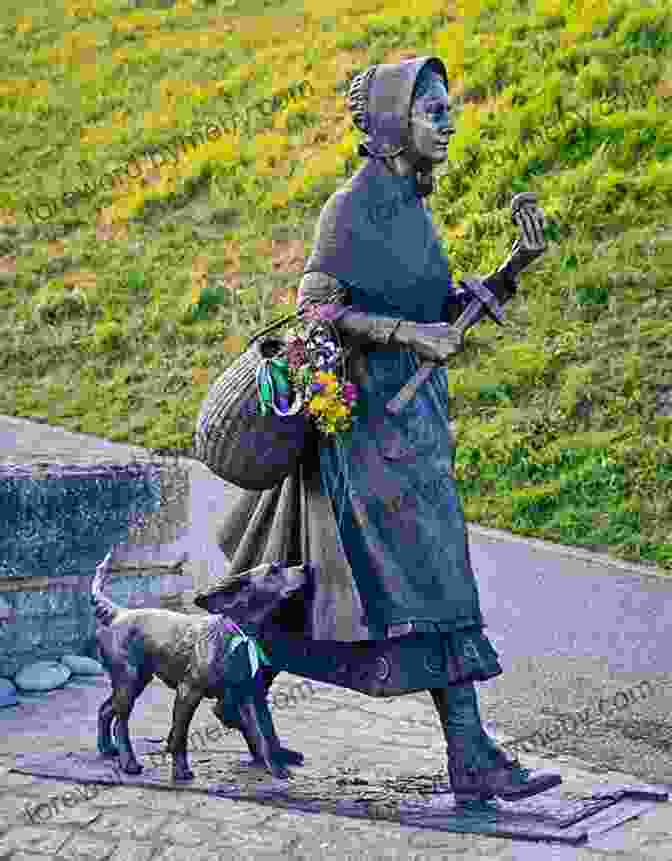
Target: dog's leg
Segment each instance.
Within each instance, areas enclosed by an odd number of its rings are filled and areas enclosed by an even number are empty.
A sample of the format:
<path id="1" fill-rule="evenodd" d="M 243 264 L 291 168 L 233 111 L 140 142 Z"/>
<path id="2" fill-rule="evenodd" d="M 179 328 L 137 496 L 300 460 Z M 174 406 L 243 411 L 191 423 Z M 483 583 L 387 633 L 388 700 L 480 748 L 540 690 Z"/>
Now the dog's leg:
<path id="1" fill-rule="evenodd" d="M 152 678 L 152 674 L 139 677 L 126 673 L 122 679 L 113 680 L 114 690 L 112 696 L 112 703 L 115 715 L 117 719 L 114 728 L 114 736 L 119 751 L 120 767 L 125 773 L 133 775 L 142 772 L 142 767 L 135 757 L 129 734 L 128 722 L 135 702 Z"/>
<path id="2" fill-rule="evenodd" d="M 269 740 L 271 750 L 271 754 L 274 761 L 283 764 L 304 765 L 304 757 L 302 753 L 282 746 L 277 736 L 272 717 L 264 691 L 259 692 L 257 689 L 254 698 L 260 722 L 265 735 Z"/>
<path id="3" fill-rule="evenodd" d="M 242 724 L 245 730 L 244 735 L 249 736 L 265 767 L 274 777 L 286 779 L 292 776 L 286 767 L 273 759 L 270 739 L 265 735 L 263 726 L 259 719 L 254 697 L 251 696 L 242 701 L 239 707 Z"/>
<path id="4" fill-rule="evenodd" d="M 99 752 L 106 757 L 116 756 L 118 753 L 118 748 L 113 743 L 110 729 L 114 717 L 113 694 L 108 699 L 103 702 L 99 709 L 98 718 L 98 738 L 97 743 Z"/>
<path id="5" fill-rule="evenodd" d="M 173 755 L 173 781 L 186 781 L 194 779 L 194 773 L 189 769 L 187 757 L 187 743 L 189 726 L 192 718 L 203 696 L 203 691 L 195 688 L 185 688 L 178 684 L 173 713 L 173 722 L 166 749 Z"/>
<path id="6" fill-rule="evenodd" d="M 303 755 L 299 752 L 281 746 L 274 729 L 266 699 L 270 685 L 277 674 L 268 671 L 268 667 L 263 669 L 258 680 L 254 695 L 262 723 L 269 727 L 269 737 L 271 745 L 272 758 L 280 764 L 302 765 L 304 761 Z M 221 697 L 212 708 L 212 712 L 226 730 L 233 728 L 240 731 L 246 742 L 255 766 L 263 764 L 263 758 L 248 730 L 242 722 L 238 708 Z M 268 717 L 264 715 L 264 708 Z"/>

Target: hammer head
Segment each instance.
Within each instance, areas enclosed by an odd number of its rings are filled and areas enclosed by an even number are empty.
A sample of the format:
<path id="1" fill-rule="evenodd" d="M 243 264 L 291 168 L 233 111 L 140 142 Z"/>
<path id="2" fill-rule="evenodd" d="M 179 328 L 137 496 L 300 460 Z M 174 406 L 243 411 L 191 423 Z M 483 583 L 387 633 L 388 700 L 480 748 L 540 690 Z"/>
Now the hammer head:
<path id="1" fill-rule="evenodd" d="M 514 195 L 511 201 L 512 222 L 515 224 L 521 209 L 529 208 L 533 208 L 537 207 L 537 197 L 535 193 L 531 192 L 522 192 Z"/>

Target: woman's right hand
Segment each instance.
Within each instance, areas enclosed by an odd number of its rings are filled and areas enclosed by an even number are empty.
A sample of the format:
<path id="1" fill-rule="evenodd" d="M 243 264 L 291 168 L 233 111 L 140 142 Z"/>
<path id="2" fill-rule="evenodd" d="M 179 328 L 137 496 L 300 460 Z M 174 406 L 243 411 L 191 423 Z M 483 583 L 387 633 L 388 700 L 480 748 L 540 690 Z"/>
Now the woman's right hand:
<path id="1" fill-rule="evenodd" d="M 452 325 L 444 322 L 427 324 L 408 321 L 402 321 L 392 337 L 394 341 L 417 352 L 423 360 L 444 363 L 452 356 L 464 349 L 463 333 Z"/>

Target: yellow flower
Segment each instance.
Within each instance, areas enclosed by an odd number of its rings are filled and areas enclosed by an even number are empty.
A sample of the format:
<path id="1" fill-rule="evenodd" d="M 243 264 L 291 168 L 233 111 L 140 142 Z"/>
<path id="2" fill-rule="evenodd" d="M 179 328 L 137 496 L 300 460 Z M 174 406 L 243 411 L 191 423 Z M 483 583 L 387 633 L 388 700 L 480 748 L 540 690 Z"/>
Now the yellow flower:
<path id="1" fill-rule="evenodd" d="M 343 404 L 337 401 L 330 403 L 326 411 L 326 415 L 329 420 L 335 421 L 341 418 L 347 417 L 349 413 L 348 408 Z"/>
<path id="2" fill-rule="evenodd" d="M 325 387 L 325 394 L 330 395 L 334 395 L 337 393 L 339 386 L 338 380 L 335 374 L 331 372 L 318 372 L 316 376 L 316 380 Z"/>
<path id="3" fill-rule="evenodd" d="M 311 413 L 318 413 L 323 412 L 326 410 L 328 403 L 327 399 L 322 396 L 318 395 L 318 396 L 313 397 L 309 403 L 309 409 Z"/>
<path id="4" fill-rule="evenodd" d="M 316 376 L 319 383 L 328 386 L 338 382 L 336 375 L 332 372 L 327 372 L 319 371 Z"/>

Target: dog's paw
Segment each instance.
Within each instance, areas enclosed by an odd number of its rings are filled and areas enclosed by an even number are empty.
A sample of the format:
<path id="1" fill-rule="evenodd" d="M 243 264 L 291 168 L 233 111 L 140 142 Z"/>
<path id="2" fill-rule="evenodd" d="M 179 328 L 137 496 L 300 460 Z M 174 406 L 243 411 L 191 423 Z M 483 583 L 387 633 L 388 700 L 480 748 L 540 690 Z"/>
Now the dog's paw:
<path id="1" fill-rule="evenodd" d="M 274 751 L 271 758 L 280 765 L 298 765 L 300 766 L 304 764 L 304 755 L 297 751 L 281 747 Z M 255 755 L 252 759 L 251 765 L 265 767 L 264 759 L 259 755 Z"/>
<path id="2" fill-rule="evenodd" d="M 273 777 L 276 778 L 286 780 L 291 778 L 292 776 L 290 771 L 282 765 L 276 763 L 272 763 L 270 770 Z"/>
<path id="3" fill-rule="evenodd" d="M 289 749 L 287 748 L 281 747 L 273 753 L 273 758 L 280 763 L 296 765 L 304 765 L 304 755 L 300 752 Z"/>
<path id="4" fill-rule="evenodd" d="M 194 772 L 189 769 L 179 769 L 175 768 L 173 771 L 173 782 L 187 782 L 193 780 L 195 776 Z"/>

